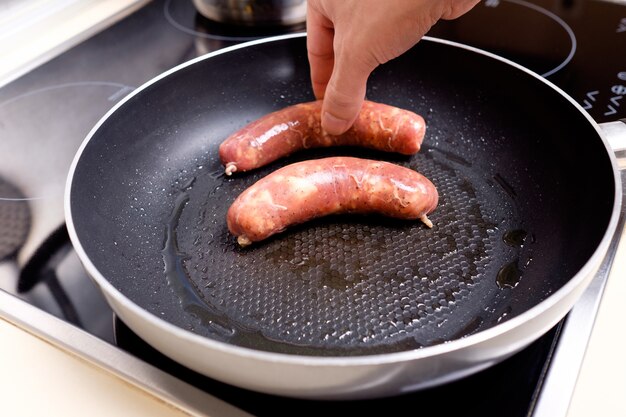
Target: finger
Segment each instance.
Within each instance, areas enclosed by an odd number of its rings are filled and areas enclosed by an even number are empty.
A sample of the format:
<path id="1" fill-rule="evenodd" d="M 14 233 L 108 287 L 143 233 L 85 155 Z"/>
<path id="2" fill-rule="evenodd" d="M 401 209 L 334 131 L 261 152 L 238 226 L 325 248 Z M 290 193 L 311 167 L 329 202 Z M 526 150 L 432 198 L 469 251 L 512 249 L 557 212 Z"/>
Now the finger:
<path id="1" fill-rule="evenodd" d="M 333 70 L 334 60 L 333 44 L 334 30 L 331 22 L 309 5 L 307 12 L 307 44 L 308 56 L 310 67 L 310 74 L 313 90 L 316 98 L 321 99 L 323 98 Z"/>
<path id="2" fill-rule="evenodd" d="M 324 96 L 324 102 L 322 108 L 322 128 L 327 132 L 333 135 L 339 135 L 349 129 L 355 121 L 362 106 L 365 96 L 367 79 L 376 65 L 368 63 L 352 51 L 342 48 L 337 54 L 334 68 Z"/>
<path id="3" fill-rule="evenodd" d="M 451 0 L 450 5 L 445 11 L 441 17 L 444 20 L 452 20 L 456 19 L 466 13 L 474 7 L 481 0 Z"/>

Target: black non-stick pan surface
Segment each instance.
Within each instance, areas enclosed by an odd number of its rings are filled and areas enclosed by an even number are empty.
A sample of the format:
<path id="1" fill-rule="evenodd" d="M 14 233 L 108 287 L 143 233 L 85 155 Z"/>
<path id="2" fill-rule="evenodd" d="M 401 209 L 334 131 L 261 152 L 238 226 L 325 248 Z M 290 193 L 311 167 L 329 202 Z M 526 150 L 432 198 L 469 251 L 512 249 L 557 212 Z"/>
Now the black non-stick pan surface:
<path id="1" fill-rule="evenodd" d="M 616 198 L 614 176 L 608 152 L 591 124 L 564 96 L 521 71 L 471 51 L 424 40 L 406 54 L 378 68 L 370 78 L 366 98 L 423 114 L 428 127 L 421 152 L 409 157 L 352 148 L 307 150 L 253 172 L 225 177 L 218 158 L 218 145 L 230 134 L 260 116 L 292 104 L 313 100 L 304 38 L 292 38 L 242 48 L 194 63 L 155 82 L 111 113 L 94 132 L 78 160 L 71 185 L 70 202 L 74 228 L 93 265 L 120 291 L 138 306 L 167 321 L 209 338 L 254 349 L 303 355 L 328 356 L 367 355 L 405 350 L 445 343 L 500 324 L 540 303 L 570 280 L 589 259 L 606 233 Z M 241 249 L 226 228 L 225 212 L 238 195 L 257 180 L 288 163 L 333 155 L 348 155 L 390 161 L 417 170 L 432 180 L 440 194 L 440 205 L 430 217 L 435 226 L 429 230 L 422 223 L 353 215 L 327 217 L 293 228 L 266 241 Z"/>

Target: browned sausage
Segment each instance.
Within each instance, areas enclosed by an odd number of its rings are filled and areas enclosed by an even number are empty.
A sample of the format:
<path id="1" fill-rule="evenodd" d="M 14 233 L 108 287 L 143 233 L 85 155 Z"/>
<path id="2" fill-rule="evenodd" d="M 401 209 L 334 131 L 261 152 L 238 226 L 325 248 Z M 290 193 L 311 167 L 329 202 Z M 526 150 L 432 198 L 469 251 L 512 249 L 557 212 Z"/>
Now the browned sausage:
<path id="1" fill-rule="evenodd" d="M 432 182 L 418 172 L 392 163 L 349 157 L 332 157 L 295 163 L 284 167 L 264 177 L 240 194 L 228 210 L 227 223 L 230 232 L 236 236 L 240 245 L 245 246 L 253 242 L 262 240 L 293 225 L 326 215 L 349 212 L 362 213 L 376 213 L 402 219 L 421 219 L 429 228 L 433 225 L 426 216 L 436 208 L 438 201 L 438 193 Z"/>
<path id="2" fill-rule="evenodd" d="M 227 176 L 236 171 L 246 171 L 258 168 L 301 149 L 317 147 L 325 147 L 342 145 L 351 146 L 361 146 L 383 151 L 395 152 L 410 155 L 419 151 L 425 132 L 425 123 L 422 117 L 412 112 L 388 105 L 365 101 L 356 122 L 346 133 L 338 136 L 331 136 L 321 129 L 321 100 L 294 105 L 269 114 L 253 122 L 231 135 L 220 145 L 219 152 Z"/>

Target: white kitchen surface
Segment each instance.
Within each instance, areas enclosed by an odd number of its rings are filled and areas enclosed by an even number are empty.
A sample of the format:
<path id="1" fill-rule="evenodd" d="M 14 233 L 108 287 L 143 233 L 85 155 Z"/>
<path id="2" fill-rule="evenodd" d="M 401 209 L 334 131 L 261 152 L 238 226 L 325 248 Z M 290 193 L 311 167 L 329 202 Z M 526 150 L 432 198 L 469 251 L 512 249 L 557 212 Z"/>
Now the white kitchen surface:
<path id="1" fill-rule="evenodd" d="M 626 343 L 626 334 L 623 330 L 624 317 L 626 316 L 626 305 L 624 301 L 626 297 L 626 230 L 625 230 L 615 259 L 611 275 L 606 288 L 596 321 L 592 335 L 570 407 L 568 417 L 577 417 L 600 416 L 604 417 L 619 416 L 626 416 L 626 402 L 624 398 L 626 391 L 626 355 L 623 350 Z"/>
<path id="2" fill-rule="evenodd" d="M 0 384 L 2 391 L 0 406 L 0 415 L 17 417 L 38 416 L 145 416 L 156 417 L 190 415 L 105 371 L 82 360 L 32 335 L 4 320 L 0 320 Z"/>

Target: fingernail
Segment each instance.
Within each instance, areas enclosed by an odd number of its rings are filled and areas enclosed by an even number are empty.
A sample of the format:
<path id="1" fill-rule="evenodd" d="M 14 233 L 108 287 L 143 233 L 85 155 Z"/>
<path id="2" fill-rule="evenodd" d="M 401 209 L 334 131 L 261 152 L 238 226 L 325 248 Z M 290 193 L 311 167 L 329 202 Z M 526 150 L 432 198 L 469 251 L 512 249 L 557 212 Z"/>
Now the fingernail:
<path id="1" fill-rule="evenodd" d="M 328 133 L 332 135 L 338 135 L 344 133 L 349 127 L 347 120 L 340 119 L 326 111 L 323 116 L 323 129 Z"/>

